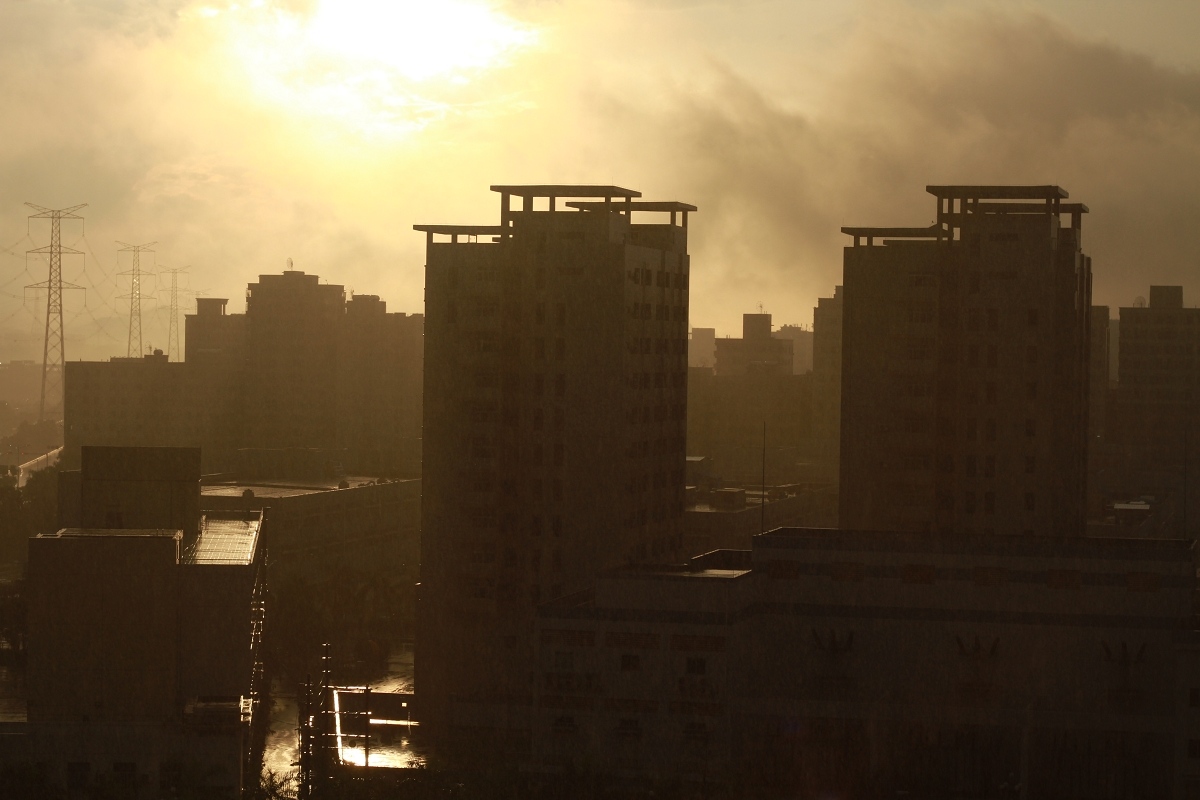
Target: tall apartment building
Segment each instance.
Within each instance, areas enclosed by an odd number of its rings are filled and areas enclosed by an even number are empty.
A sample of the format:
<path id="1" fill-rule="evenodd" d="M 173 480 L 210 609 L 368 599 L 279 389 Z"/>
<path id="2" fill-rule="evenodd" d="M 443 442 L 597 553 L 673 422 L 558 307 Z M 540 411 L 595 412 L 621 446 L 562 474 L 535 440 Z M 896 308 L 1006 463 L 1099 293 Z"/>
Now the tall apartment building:
<path id="1" fill-rule="evenodd" d="M 1195 454 L 1200 451 L 1200 322 L 1200 309 L 1184 307 L 1183 286 L 1150 286 L 1149 304 L 1120 308 L 1120 372 L 1110 436 L 1118 458 L 1116 487 L 1131 495 L 1142 493 L 1163 497 L 1173 495 L 1177 498 L 1177 515 L 1196 517 L 1196 510 L 1185 511 L 1181 491 L 1186 475 L 1193 487 L 1200 476 L 1200 461 Z"/>
<path id="2" fill-rule="evenodd" d="M 772 334 L 772 318 L 770 314 L 743 314 L 743 336 L 739 338 L 720 338 L 716 340 L 716 356 L 714 369 L 716 376 L 728 376 L 752 374 L 791 375 L 793 367 L 793 343 L 791 339 L 775 338 Z"/>
<path id="3" fill-rule="evenodd" d="M 855 239 L 845 250 L 841 425 L 841 527 L 856 529 L 1074 535 L 1084 531 L 1088 416 L 1088 362 L 1091 265 L 1081 249 L 1082 204 L 1063 203 L 1068 193 L 1056 186 L 927 186 L 937 200 L 937 222 L 927 228 L 842 228 Z"/>
<path id="4" fill-rule="evenodd" d="M 813 316 L 812 422 L 815 452 L 824 472 L 835 485 L 839 477 L 842 354 L 842 287 L 837 285 L 832 298 L 819 298 Z"/>
<path id="5" fill-rule="evenodd" d="M 687 218 L 695 207 L 681 203 L 634 201 L 641 194 L 618 186 L 492 186 L 501 196 L 500 225 L 417 225 L 427 234 L 422 559 L 416 675 L 424 722 L 437 735 L 478 732 L 520 749 L 528 740 L 534 612 L 539 602 L 589 588 L 598 573 L 612 566 L 677 559 L 682 541 L 688 329 Z M 633 220 L 646 211 L 669 216 L 649 222 Z M 520 210 L 510 208 L 512 197 L 522 198 Z"/>

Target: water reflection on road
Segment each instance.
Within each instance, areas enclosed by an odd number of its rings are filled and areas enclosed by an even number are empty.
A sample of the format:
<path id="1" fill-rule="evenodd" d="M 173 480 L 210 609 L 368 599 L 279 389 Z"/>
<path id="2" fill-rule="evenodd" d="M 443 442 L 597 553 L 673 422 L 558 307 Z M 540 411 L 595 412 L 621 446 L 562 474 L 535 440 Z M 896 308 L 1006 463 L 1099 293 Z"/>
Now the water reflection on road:
<path id="1" fill-rule="evenodd" d="M 281 691 L 285 687 L 276 686 L 273 691 L 269 728 L 267 735 L 263 763 L 264 772 L 269 770 L 278 776 L 296 772 L 298 759 L 298 704 L 294 694 Z M 391 725 L 380 722 L 373 725 L 370 758 L 370 766 L 405 767 L 416 767 L 425 765 L 425 752 L 419 747 L 412 744 L 407 725 Z M 411 644 L 396 645 L 390 653 L 386 678 L 371 686 L 372 693 L 398 693 L 411 692 L 413 687 L 413 653 Z M 364 750 L 360 742 L 348 743 L 342 748 L 342 758 L 349 763 L 363 764 Z"/>

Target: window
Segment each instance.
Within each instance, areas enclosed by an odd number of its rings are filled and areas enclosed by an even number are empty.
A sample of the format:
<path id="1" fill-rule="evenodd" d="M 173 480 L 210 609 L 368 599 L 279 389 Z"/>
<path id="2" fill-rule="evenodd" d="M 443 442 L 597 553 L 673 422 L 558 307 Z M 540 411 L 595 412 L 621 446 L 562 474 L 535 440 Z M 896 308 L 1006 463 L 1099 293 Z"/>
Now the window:
<path id="1" fill-rule="evenodd" d="M 966 477 L 975 477 L 977 469 L 977 459 L 975 455 L 968 455 L 966 458 L 965 467 Z"/>
<path id="2" fill-rule="evenodd" d="M 563 359 L 565 356 L 565 341 L 562 337 L 555 340 L 555 355 L 556 359 Z"/>
<path id="3" fill-rule="evenodd" d="M 560 374 L 555 377 L 555 395 L 560 398 L 565 396 L 565 387 L 566 383 L 564 375 Z"/>
<path id="4" fill-rule="evenodd" d="M 966 428 L 966 439 L 969 441 L 975 441 L 977 437 L 977 420 L 968 418 Z"/>
<path id="5" fill-rule="evenodd" d="M 973 514 L 976 510 L 976 496 L 974 492 L 967 491 L 965 495 L 964 509 L 966 513 Z"/>
<path id="6" fill-rule="evenodd" d="M 986 440 L 991 442 L 996 440 L 996 422 L 992 419 L 986 420 Z"/>
<path id="7" fill-rule="evenodd" d="M 636 719 L 620 719 L 616 729 L 616 735 L 621 738 L 636 739 L 641 738 L 641 728 L 640 721 Z"/>
<path id="8" fill-rule="evenodd" d="M 1025 510 L 1031 512 L 1036 510 L 1036 494 L 1028 491 L 1025 495 Z"/>
<path id="9" fill-rule="evenodd" d="M 538 324 L 543 324 L 545 321 L 545 303 L 538 303 L 535 307 L 535 319 Z"/>
<path id="10" fill-rule="evenodd" d="M 686 661 L 686 674 L 696 676 L 702 676 L 706 674 L 707 669 L 706 659 L 699 657 L 688 657 Z"/>
<path id="11" fill-rule="evenodd" d="M 1189 691 L 1189 707 L 1194 708 L 1200 708 L 1200 688 L 1193 687 Z"/>
<path id="12" fill-rule="evenodd" d="M 539 360 L 545 359 L 546 355 L 545 339 L 540 337 L 534 340 L 534 351 L 535 357 Z"/>
<path id="13" fill-rule="evenodd" d="M 1038 309 L 1028 309 L 1028 323 L 1030 326 L 1034 326 L 1038 325 Z"/>
<path id="14" fill-rule="evenodd" d="M 995 497 L 994 492 L 984 492 L 984 512 L 987 514 L 995 514 Z"/>
<path id="15" fill-rule="evenodd" d="M 552 519 L 552 532 L 555 537 L 560 537 L 562 534 L 562 520 L 560 516 L 556 515 Z M 557 562 L 560 558 L 560 554 L 556 551 L 555 557 Z"/>
<path id="16" fill-rule="evenodd" d="M 1028 454 L 1025 458 L 1025 472 L 1030 475 L 1036 471 L 1036 457 Z"/>
<path id="17" fill-rule="evenodd" d="M 543 408 L 535 408 L 533 414 L 533 428 L 536 430 L 541 430 L 543 426 L 544 416 Z"/>
<path id="18" fill-rule="evenodd" d="M 622 654 L 621 659 L 621 671 L 628 672 L 640 671 L 640 654 Z"/>
<path id="19" fill-rule="evenodd" d="M 967 316 L 966 327 L 968 331 L 978 331 L 980 328 L 980 310 L 976 308 L 968 309 Z"/>
<path id="20" fill-rule="evenodd" d="M 564 303 L 558 303 L 556 307 L 556 323 L 559 325 L 564 325 L 566 320 L 566 311 Z"/>
<path id="21" fill-rule="evenodd" d="M 988 330 L 993 331 L 998 330 L 998 310 L 994 308 L 989 308 L 987 311 L 987 320 Z"/>
<path id="22" fill-rule="evenodd" d="M 1038 360 L 1038 349 L 1036 345 L 1029 345 L 1027 348 L 1027 363 L 1031 365 L 1036 365 Z"/>
<path id="23" fill-rule="evenodd" d="M 1037 399 L 1038 393 L 1038 385 L 1036 381 L 1027 383 L 1027 393 L 1028 399 L 1033 400 Z"/>
<path id="24" fill-rule="evenodd" d="M 975 367 L 973 366 L 978 366 L 979 358 L 979 347 L 973 344 L 968 347 L 967 362 L 968 366 Z"/>
<path id="25" fill-rule="evenodd" d="M 995 404 L 997 400 L 997 388 L 995 383 L 988 382 L 985 387 L 985 401 L 990 404 Z"/>
<path id="26" fill-rule="evenodd" d="M 569 672 L 574 670 L 574 654 L 570 651 L 556 651 L 554 655 L 554 665 L 555 669 L 561 672 Z"/>
<path id="27" fill-rule="evenodd" d="M 995 476 L 995 466 L 996 460 L 994 455 L 989 455 L 985 457 L 984 468 L 984 476 L 990 478 Z"/>
<path id="28" fill-rule="evenodd" d="M 1025 432 L 1027 437 L 1036 437 L 1036 420 L 1028 417 L 1025 422 Z"/>
<path id="29" fill-rule="evenodd" d="M 1188 755 L 1189 759 L 1200 759 L 1200 740 L 1196 739 L 1192 739 L 1188 741 Z"/>

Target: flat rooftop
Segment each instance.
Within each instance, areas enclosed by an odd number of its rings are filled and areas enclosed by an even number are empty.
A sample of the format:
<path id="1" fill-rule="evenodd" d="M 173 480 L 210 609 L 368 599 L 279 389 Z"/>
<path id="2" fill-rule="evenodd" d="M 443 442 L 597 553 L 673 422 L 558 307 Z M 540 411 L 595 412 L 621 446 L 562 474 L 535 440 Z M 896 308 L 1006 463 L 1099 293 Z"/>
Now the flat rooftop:
<path id="1" fill-rule="evenodd" d="M 609 185 L 583 185 L 550 184 L 546 185 L 490 185 L 491 191 L 521 197 L 591 197 L 610 198 L 614 197 L 637 198 L 643 196 L 640 191 Z"/>
<path id="2" fill-rule="evenodd" d="M 182 531 L 167 529 L 126 529 L 104 528 L 64 528 L 54 533 L 44 534 L 37 534 L 36 538 L 42 539 L 67 538 L 95 538 L 99 537 L 120 538 L 154 537 L 175 538 L 182 538 Z"/>
<path id="3" fill-rule="evenodd" d="M 968 199 L 1065 199 L 1069 197 L 1069 193 L 1058 185 L 926 185 L 926 191 L 939 198 Z"/>
<path id="4" fill-rule="evenodd" d="M 341 480 L 346 480 L 350 489 L 382 482 L 377 478 L 362 476 L 348 476 L 342 479 L 335 478 L 310 480 L 275 480 L 219 481 L 202 485 L 201 494 L 205 497 L 242 497 L 247 490 L 253 491 L 255 497 L 264 498 L 286 498 L 322 492 L 338 490 Z M 407 482 L 414 479 L 405 479 L 397 482 Z"/>
<path id="5" fill-rule="evenodd" d="M 199 536 L 187 549 L 182 558 L 183 564 L 206 565 L 249 565 L 254 561 L 262 518 L 260 514 L 207 513 L 202 516 Z"/>

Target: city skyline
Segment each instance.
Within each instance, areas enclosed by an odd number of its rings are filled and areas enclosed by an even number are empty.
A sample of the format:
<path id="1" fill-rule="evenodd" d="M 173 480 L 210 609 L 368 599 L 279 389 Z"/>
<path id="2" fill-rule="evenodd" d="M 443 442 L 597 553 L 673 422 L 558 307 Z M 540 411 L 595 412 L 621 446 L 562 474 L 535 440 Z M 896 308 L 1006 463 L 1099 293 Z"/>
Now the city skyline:
<path id="1" fill-rule="evenodd" d="M 926 183 L 1057 183 L 1089 198 L 1095 223 L 1096 303 L 1129 305 L 1146 284 L 1186 284 L 1198 261 L 1194 243 L 1169 233 L 1195 213 L 1188 189 L 1200 163 L 1189 132 L 1200 110 L 1196 57 L 1185 44 L 1195 11 L 1161 3 L 1134 12 L 1117 3 L 921 4 L 900 2 L 849 4 L 627 2 L 489 3 L 460 1 L 483 56 L 450 52 L 432 75 L 365 42 L 362 57 L 346 54 L 346 31 L 367 23 L 444 38 L 445 19 L 409 3 L 384 12 L 359 3 L 281 3 L 10 4 L 0 11 L 5 57 L 23 64 L 0 83 L 11 123 L 0 151 L 0 243 L 5 285 L 0 300 L 0 360 L 37 357 L 36 302 L 18 288 L 46 277 L 35 262 L 26 280 L 24 251 L 45 244 L 39 230 L 26 242 L 23 201 L 58 207 L 86 201 L 94 291 L 67 296 L 68 350 L 89 358 L 113 355 L 124 331 L 120 284 L 113 240 L 158 240 L 161 263 L 193 266 L 191 286 L 215 296 L 234 296 L 244 274 L 266 272 L 294 257 L 298 267 L 380 294 L 397 309 L 420 310 L 421 239 L 406 230 L 420 219 L 462 220 L 486 211 L 471 191 L 476 179 L 638 185 L 658 196 L 684 196 L 719 214 L 693 245 L 707 266 L 694 285 L 694 323 L 737 335 L 739 314 L 762 302 L 780 324 L 807 322 L 807 310 L 836 283 L 842 243 L 835 229 L 861 218 L 902 225 L 928 223 L 917 187 Z M 318 80 L 322 65 L 351 88 L 338 92 Z M 652 48 L 649 30 L 678 30 L 668 45 Z M 305 61 L 285 50 L 307 43 Z"/>

